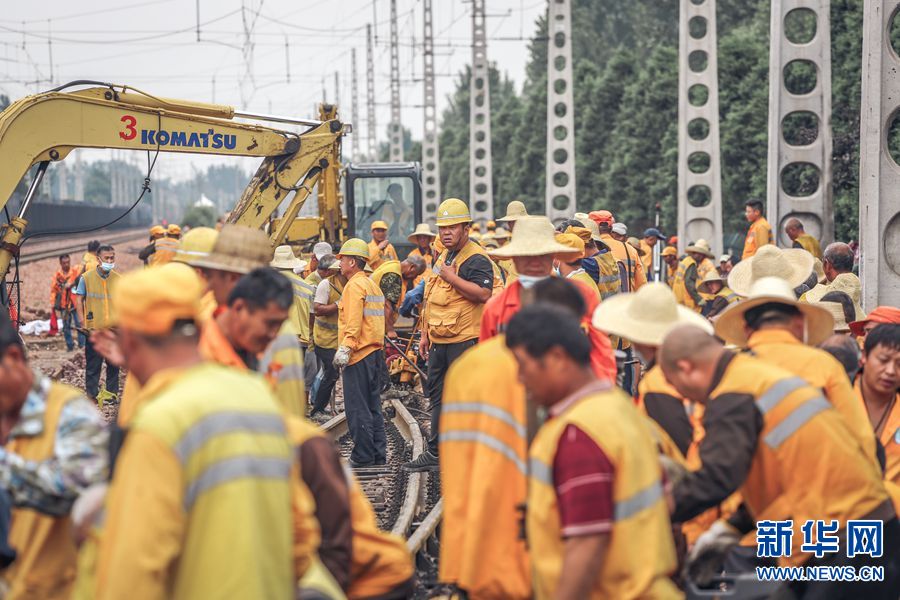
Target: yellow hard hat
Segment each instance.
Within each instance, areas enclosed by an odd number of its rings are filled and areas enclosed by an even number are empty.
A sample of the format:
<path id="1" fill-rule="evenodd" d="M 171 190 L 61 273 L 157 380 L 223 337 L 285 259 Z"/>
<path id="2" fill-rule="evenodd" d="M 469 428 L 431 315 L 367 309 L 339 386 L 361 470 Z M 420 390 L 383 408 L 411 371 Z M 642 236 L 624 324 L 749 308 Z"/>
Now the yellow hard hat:
<path id="1" fill-rule="evenodd" d="M 164 236 L 166 234 L 166 230 L 163 226 L 159 225 L 155 225 L 150 228 L 149 232 L 150 236 L 155 238 Z"/>
<path id="2" fill-rule="evenodd" d="M 438 208 L 436 221 L 438 226 L 449 226 L 461 223 L 473 222 L 468 207 L 461 199 L 451 198 L 442 202 Z"/>
<path id="3" fill-rule="evenodd" d="M 208 257 L 214 246 L 219 233 L 214 229 L 206 227 L 196 227 L 187 232 L 180 242 L 180 246 L 173 259 L 174 261 L 184 263 L 193 266 L 193 262 L 200 259 Z"/>
<path id="4" fill-rule="evenodd" d="M 345 256 L 353 256 L 360 257 L 368 261 L 370 257 L 369 252 L 368 244 L 364 241 L 358 238 L 351 238 L 344 242 L 337 255 L 338 258 Z"/>
<path id="5" fill-rule="evenodd" d="M 380 220 L 373 222 L 371 226 L 371 230 L 380 229 L 385 229 L 385 230 L 389 229 L 389 228 L 388 224 L 384 221 Z"/>
<path id="6" fill-rule="evenodd" d="M 167 229 L 167 233 L 170 235 L 181 235 L 181 229 L 179 225 L 175 224 L 170 224 Z"/>
<path id="7" fill-rule="evenodd" d="M 174 324 L 178 320 L 197 319 L 200 308 L 200 299 L 206 286 L 193 269 L 183 264 L 172 262 L 158 267 L 134 271 L 122 276 L 117 285 L 113 288 L 111 299 L 115 314 L 113 324 L 145 335 L 160 336 L 170 333 Z"/>

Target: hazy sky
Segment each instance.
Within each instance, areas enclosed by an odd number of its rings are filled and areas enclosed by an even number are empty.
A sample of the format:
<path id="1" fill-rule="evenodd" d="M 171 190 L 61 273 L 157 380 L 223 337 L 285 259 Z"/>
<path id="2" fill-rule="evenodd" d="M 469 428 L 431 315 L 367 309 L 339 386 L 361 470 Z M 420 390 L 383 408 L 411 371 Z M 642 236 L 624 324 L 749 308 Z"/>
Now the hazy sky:
<path id="1" fill-rule="evenodd" d="M 384 139 L 389 116 L 389 0 L 199 0 L 200 42 L 197 41 L 197 0 L 118 0 L 14 2 L 6 0 L 0 21 L 0 91 L 13 99 L 79 78 L 129 84 L 157 95 L 228 104 L 260 112 L 311 117 L 324 89 L 329 101 L 336 100 L 334 72 L 338 72 L 343 120 L 350 120 L 351 49 L 356 47 L 360 123 L 355 131 L 365 136 L 366 24 L 374 21 L 377 38 L 375 53 L 376 117 L 379 141 Z M 489 58 L 521 87 L 527 57 L 527 38 L 533 35 L 535 19 L 546 11 L 546 0 L 487 0 Z M 460 0 L 433 0 L 438 102 L 439 115 L 445 106 L 456 75 L 471 59 L 471 2 Z M 403 124 L 420 138 L 422 129 L 422 0 L 397 0 L 398 8 Z M 165 176 L 179 178 L 189 175 L 191 169 L 211 161 L 169 158 L 158 168 Z"/>

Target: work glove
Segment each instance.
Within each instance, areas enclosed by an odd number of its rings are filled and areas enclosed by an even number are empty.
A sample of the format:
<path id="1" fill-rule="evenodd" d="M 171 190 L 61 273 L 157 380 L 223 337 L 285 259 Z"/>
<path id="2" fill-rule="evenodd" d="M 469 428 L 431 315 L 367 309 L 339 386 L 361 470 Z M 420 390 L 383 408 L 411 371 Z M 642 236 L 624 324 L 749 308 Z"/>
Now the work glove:
<path id="1" fill-rule="evenodd" d="M 345 346 L 340 346 L 337 351 L 333 360 L 333 365 L 338 368 L 344 367 L 349 364 L 351 349 Z"/>
<path id="2" fill-rule="evenodd" d="M 399 314 L 404 317 L 408 317 L 412 316 L 413 311 L 417 305 L 422 304 L 424 293 L 425 281 L 423 280 L 410 291 L 408 291 L 399 310 Z"/>
<path id="3" fill-rule="evenodd" d="M 724 560 L 729 550 L 740 542 L 741 536 L 737 529 L 733 527 L 723 520 L 718 520 L 707 531 L 700 535 L 688 554 L 686 561 L 686 567 L 687 577 L 701 587 L 708 587 L 713 578 L 721 574 Z"/>

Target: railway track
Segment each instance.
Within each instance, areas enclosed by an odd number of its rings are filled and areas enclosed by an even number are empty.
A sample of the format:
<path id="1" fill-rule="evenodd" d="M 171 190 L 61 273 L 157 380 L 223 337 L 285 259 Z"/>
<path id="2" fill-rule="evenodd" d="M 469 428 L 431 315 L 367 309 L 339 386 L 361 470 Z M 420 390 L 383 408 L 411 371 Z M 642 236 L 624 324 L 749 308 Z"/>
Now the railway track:
<path id="1" fill-rule="evenodd" d="M 54 258 L 65 253 L 73 254 L 83 252 L 85 248 L 88 237 L 66 245 L 54 245 L 50 248 L 42 248 L 36 244 L 33 251 L 28 244 L 24 246 L 19 258 L 19 264 L 23 265 L 47 259 Z M 97 232 L 97 236 L 103 233 L 102 242 L 113 245 L 139 239 L 147 235 L 145 228 L 141 228 L 112 233 Z"/>

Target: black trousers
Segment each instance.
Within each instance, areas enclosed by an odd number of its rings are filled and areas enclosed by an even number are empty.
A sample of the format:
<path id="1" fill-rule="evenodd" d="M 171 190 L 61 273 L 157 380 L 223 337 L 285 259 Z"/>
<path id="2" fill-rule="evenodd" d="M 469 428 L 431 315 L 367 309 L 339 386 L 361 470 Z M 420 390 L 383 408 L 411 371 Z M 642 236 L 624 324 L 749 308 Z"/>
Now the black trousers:
<path id="1" fill-rule="evenodd" d="M 332 363 L 336 353 L 336 349 L 328 349 L 315 346 L 314 351 L 316 356 L 323 365 L 323 378 L 317 391 L 315 398 L 312 399 L 312 412 L 323 411 L 327 406 L 329 402 L 336 383 L 340 375 L 337 369 Z"/>
<path id="2" fill-rule="evenodd" d="M 86 363 L 85 378 L 85 386 L 87 394 L 91 398 L 95 398 L 99 391 L 99 384 L 101 371 L 104 363 L 106 363 L 106 374 L 105 389 L 113 393 L 118 394 L 119 390 L 119 367 L 110 363 L 101 355 L 95 350 L 93 345 L 88 338 L 85 345 L 85 359 Z"/>
<path id="3" fill-rule="evenodd" d="M 439 425 L 442 405 L 442 399 L 445 376 L 451 364 L 467 350 L 477 344 L 477 338 L 461 342 L 446 344 L 433 343 L 430 347 L 427 368 L 427 374 L 428 380 L 425 392 L 430 401 L 431 417 L 430 435 L 428 441 L 429 450 L 434 456 L 438 454 Z"/>
<path id="4" fill-rule="evenodd" d="M 381 349 L 370 354 L 357 363 L 343 367 L 343 383 L 344 403 L 350 434 L 354 444 L 350 458 L 355 462 L 363 464 L 386 460 L 386 441 L 380 394 L 382 385 L 382 366 L 384 362 L 384 354 Z"/>

